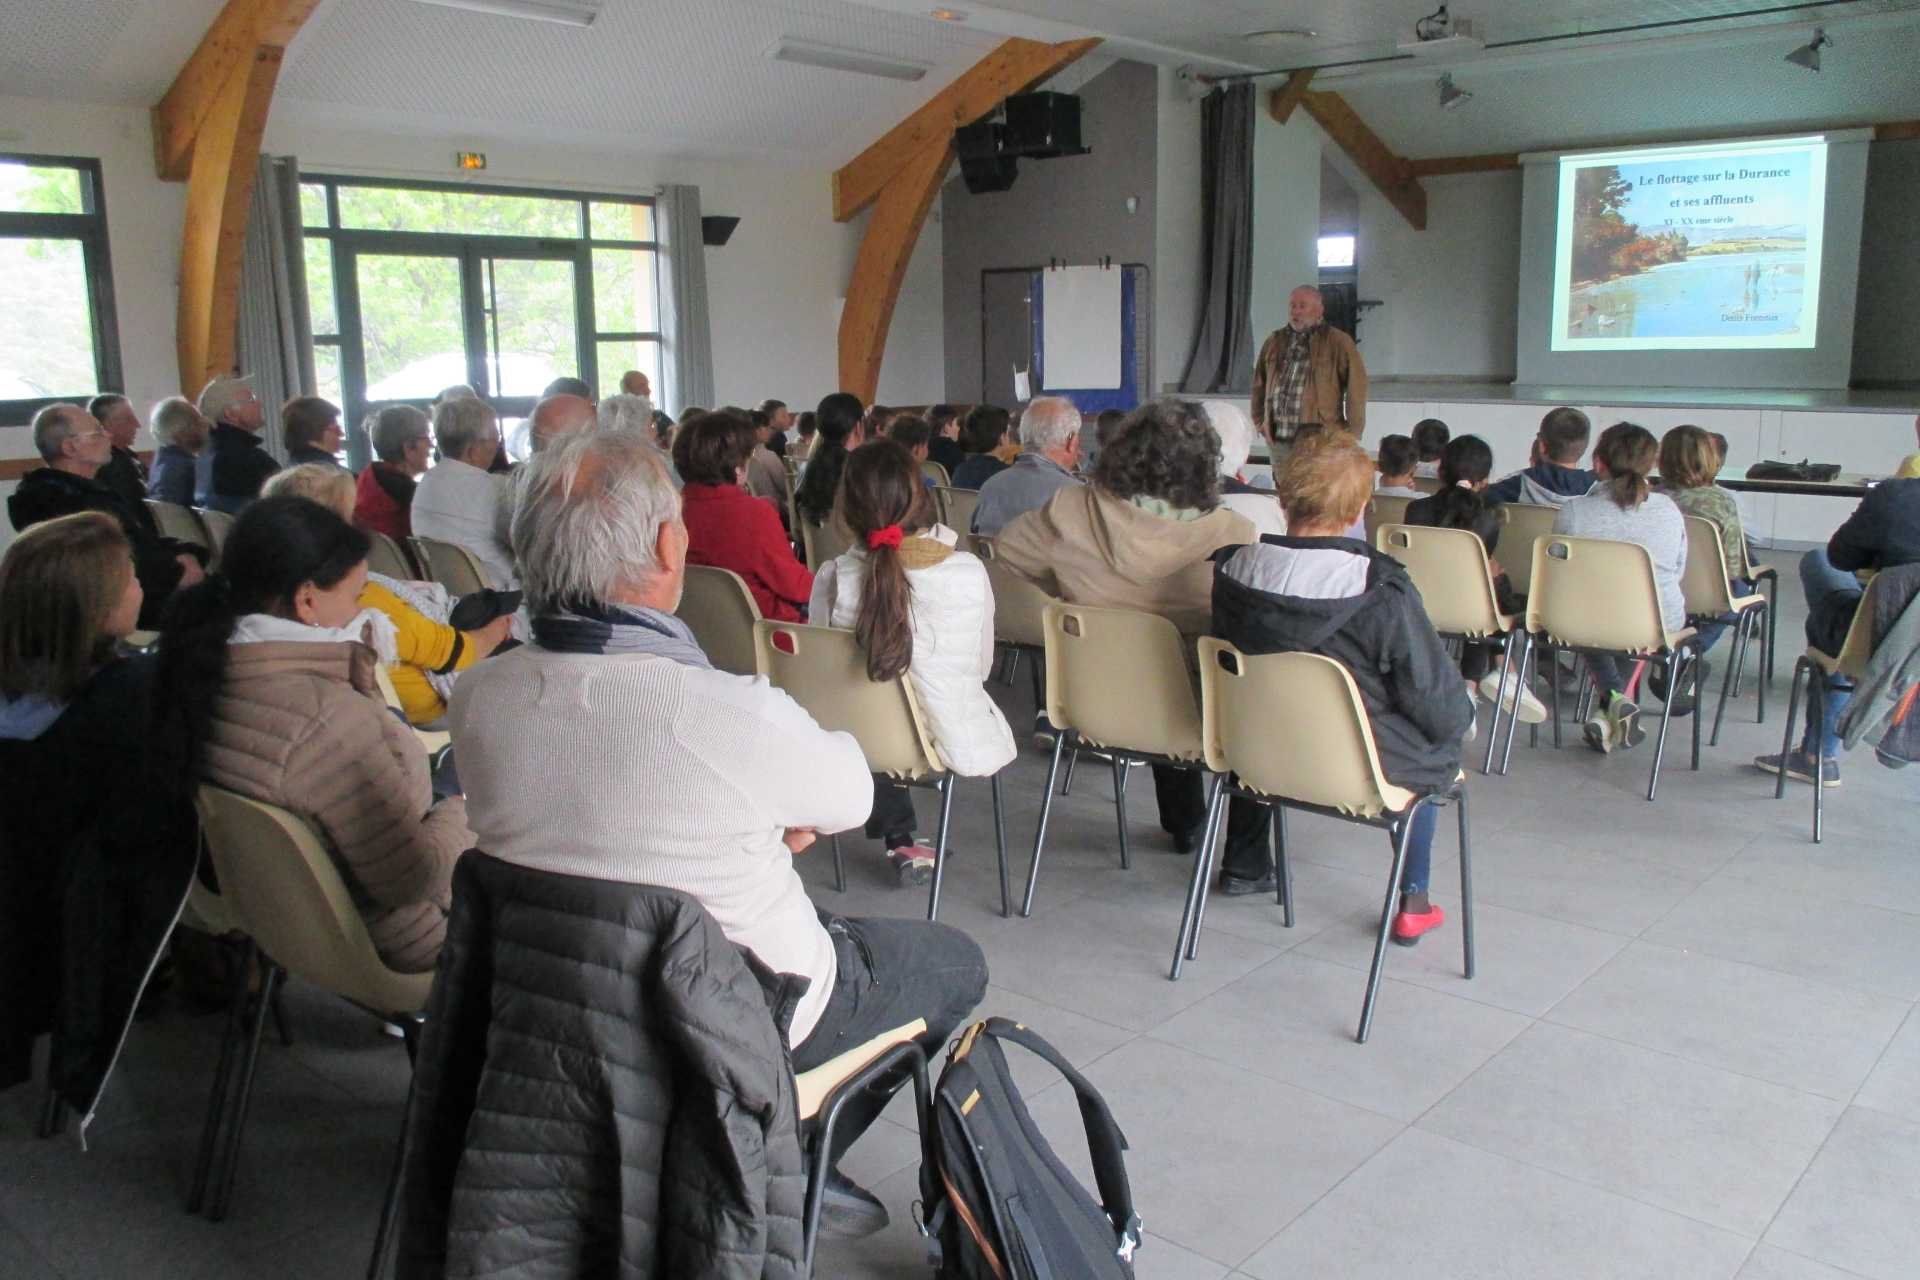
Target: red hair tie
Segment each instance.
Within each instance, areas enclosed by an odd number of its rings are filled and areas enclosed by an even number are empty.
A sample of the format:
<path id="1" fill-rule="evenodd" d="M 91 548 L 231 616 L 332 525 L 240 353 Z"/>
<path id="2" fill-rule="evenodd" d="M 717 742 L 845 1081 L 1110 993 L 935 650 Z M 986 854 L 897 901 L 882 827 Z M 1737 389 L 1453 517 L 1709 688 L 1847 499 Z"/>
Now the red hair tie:
<path id="1" fill-rule="evenodd" d="M 904 535 L 900 524 L 892 524 L 870 532 L 866 539 L 869 550 L 876 550 L 882 547 L 900 548 L 903 542 Z"/>

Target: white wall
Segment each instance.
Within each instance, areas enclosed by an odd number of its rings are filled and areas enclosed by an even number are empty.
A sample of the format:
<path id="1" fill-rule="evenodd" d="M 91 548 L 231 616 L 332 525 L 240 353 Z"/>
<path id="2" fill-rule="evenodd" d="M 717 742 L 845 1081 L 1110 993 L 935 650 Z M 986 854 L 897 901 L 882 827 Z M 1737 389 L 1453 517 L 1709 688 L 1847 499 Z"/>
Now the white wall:
<path id="1" fill-rule="evenodd" d="M 1318 281 L 1317 246 L 1320 224 L 1320 174 L 1322 134 L 1301 111 L 1284 127 L 1273 120 L 1261 101 L 1255 107 L 1254 158 L 1254 238 L 1252 280 L 1251 331 L 1255 352 L 1268 334 L 1288 323 L 1288 298 L 1294 287 Z"/>
<path id="2" fill-rule="evenodd" d="M 1365 311 L 1360 329 L 1361 349 L 1371 376 L 1446 377 L 1485 381 L 1510 379 L 1515 371 L 1521 194 L 1521 174 L 1513 172 L 1424 179 L 1428 200 L 1428 229 L 1416 232 L 1371 184 L 1359 187 L 1358 273 L 1360 298 L 1381 300 L 1385 305 Z"/>

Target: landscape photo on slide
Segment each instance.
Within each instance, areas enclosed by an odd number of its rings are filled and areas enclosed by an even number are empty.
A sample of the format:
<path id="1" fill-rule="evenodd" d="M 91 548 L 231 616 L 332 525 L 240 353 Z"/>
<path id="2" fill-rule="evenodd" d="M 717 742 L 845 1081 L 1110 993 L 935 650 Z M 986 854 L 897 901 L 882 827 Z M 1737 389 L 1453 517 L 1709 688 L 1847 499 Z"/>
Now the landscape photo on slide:
<path id="1" fill-rule="evenodd" d="M 1557 259 L 1555 349 L 1676 349 L 1726 347 L 1810 347 L 1814 345 L 1824 193 L 1825 143 L 1819 142 L 1780 149 L 1701 152 L 1563 162 L 1560 244 Z"/>

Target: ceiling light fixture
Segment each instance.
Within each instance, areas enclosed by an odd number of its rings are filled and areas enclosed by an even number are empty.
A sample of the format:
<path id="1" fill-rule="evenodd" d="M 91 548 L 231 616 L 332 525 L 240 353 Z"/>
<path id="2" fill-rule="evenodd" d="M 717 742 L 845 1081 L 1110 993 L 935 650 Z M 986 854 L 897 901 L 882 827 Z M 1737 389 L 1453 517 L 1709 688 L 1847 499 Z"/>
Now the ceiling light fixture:
<path id="1" fill-rule="evenodd" d="M 1462 105 L 1474 96 L 1471 92 L 1460 89 L 1454 83 L 1451 72 L 1442 74 L 1438 82 L 1439 94 L 1438 106 L 1444 110 L 1452 110 Z"/>
<path id="2" fill-rule="evenodd" d="M 1318 35 L 1317 31 L 1304 28 L 1275 28 L 1250 31 L 1243 34 L 1242 39 L 1250 43 L 1270 46 L 1287 44 L 1314 39 Z"/>
<path id="3" fill-rule="evenodd" d="M 926 65 L 886 58 L 880 55 L 783 37 L 769 51 L 767 56 L 774 60 L 825 69 L 849 72 L 914 83 L 924 78 L 930 68 Z"/>
<path id="4" fill-rule="evenodd" d="M 969 16 L 965 11 L 937 6 L 930 11 L 930 16 L 936 20 L 952 23 L 961 23 L 967 21 Z"/>
<path id="5" fill-rule="evenodd" d="M 590 27 L 598 15 L 600 5 L 591 0 L 569 3 L 564 0 L 415 0 L 420 3 L 479 13 L 548 22 L 579 27 Z"/>
<path id="6" fill-rule="evenodd" d="M 1812 39 L 1805 45 L 1797 48 L 1784 57 L 1784 61 L 1818 74 L 1821 68 L 1820 50 L 1824 47 L 1831 47 L 1833 43 L 1825 34 L 1823 28 L 1817 28 Z"/>

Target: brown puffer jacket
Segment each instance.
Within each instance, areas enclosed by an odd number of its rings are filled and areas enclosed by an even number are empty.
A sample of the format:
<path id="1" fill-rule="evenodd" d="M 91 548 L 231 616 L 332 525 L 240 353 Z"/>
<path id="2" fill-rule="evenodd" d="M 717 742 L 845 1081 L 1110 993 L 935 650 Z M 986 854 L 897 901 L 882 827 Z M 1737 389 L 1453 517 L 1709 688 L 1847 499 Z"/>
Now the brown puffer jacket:
<path id="1" fill-rule="evenodd" d="M 453 866 L 461 853 L 476 843 L 465 821 L 464 799 L 433 802 L 427 758 L 412 731 L 383 705 L 376 683 L 374 651 L 352 643 L 265 642 L 229 646 L 224 687 L 215 704 L 202 767 L 207 782 L 295 812 L 315 824 L 336 860 L 382 958 L 397 971 L 422 972 L 434 967 L 445 933 Z"/>

